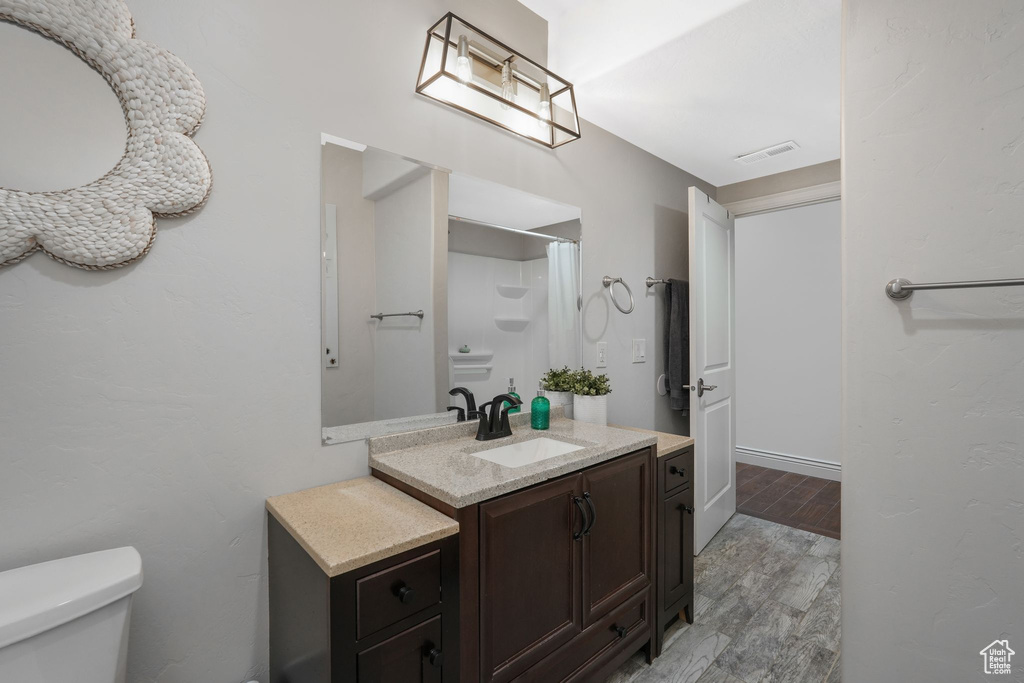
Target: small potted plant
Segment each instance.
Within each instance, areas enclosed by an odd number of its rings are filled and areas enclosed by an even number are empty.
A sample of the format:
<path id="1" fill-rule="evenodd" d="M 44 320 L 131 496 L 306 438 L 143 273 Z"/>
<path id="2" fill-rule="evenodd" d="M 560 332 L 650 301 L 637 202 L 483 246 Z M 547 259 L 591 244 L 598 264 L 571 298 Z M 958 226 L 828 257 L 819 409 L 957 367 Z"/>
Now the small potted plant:
<path id="1" fill-rule="evenodd" d="M 607 395 L 611 392 L 610 383 L 606 374 L 595 375 L 589 370 L 581 370 L 573 373 L 572 382 L 574 419 L 580 421 L 603 425 L 607 425 Z"/>
<path id="2" fill-rule="evenodd" d="M 573 418 L 573 378 L 575 373 L 566 366 L 559 370 L 551 369 L 541 377 L 541 383 L 552 408 L 563 405 L 565 417 Z"/>

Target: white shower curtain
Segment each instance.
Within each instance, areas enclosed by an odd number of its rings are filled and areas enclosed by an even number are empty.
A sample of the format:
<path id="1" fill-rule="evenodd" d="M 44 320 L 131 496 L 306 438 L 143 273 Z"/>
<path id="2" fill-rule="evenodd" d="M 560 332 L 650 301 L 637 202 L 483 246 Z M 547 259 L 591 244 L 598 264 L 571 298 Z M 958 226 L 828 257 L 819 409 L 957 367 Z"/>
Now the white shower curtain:
<path id="1" fill-rule="evenodd" d="M 580 263 L 579 248 L 577 244 L 568 242 L 550 242 L 547 247 L 549 275 L 548 280 L 549 363 L 552 368 L 559 369 L 565 366 L 575 369 L 581 366 L 579 343 L 580 335 L 579 323 L 580 319 L 577 301 L 580 294 Z"/>

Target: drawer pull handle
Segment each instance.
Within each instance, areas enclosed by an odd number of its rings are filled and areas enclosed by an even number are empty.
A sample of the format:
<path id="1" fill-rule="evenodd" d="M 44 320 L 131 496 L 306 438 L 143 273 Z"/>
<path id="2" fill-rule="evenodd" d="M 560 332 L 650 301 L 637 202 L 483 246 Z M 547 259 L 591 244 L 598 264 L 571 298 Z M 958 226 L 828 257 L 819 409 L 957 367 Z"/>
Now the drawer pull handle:
<path id="1" fill-rule="evenodd" d="M 583 536 L 589 536 L 592 529 L 596 521 L 596 508 L 592 500 L 589 492 L 584 492 L 583 497 L 589 508 L 590 512 L 590 518 L 589 523 L 583 531 Z"/>
<path id="2" fill-rule="evenodd" d="M 618 635 L 619 638 L 624 638 L 628 632 L 626 627 L 616 626 L 615 625 L 614 630 Z"/>
<path id="3" fill-rule="evenodd" d="M 444 660 L 443 652 L 437 648 L 431 648 L 428 653 L 428 657 L 430 664 L 434 666 L 439 668 L 443 666 Z"/>
<path id="4" fill-rule="evenodd" d="M 691 514 L 694 512 L 694 508 L 690 506 L 688 506 L 684 504 L 680 504 L 679 509 Z"/>
<path id="5" fill-rule="evenodd" d="M 404 584 L 403 584 L 394 592 L 402 604 L 409 604 L 415 598 L 415 591 L 410 587 Z"/>
<path id="6" fill-rule="evenodd" d="M 581 526 L 580 531 L 575 531 L 573 534 L 573 540 L 577 541 L 581 540 L 583 533 L 587 526 L 587 516 L 582 504 L 582 500 L 579 496 L 574 496 L 573 501 L 579 511 L 581 519 Z"/>
<path id="7" fill-rule="evenodd" d="M 685 469 L 678 468 L 674 465 L 669 467 L 669 473 L 674 475 L 678 475 L 684 477 L 687 475 Z"/>

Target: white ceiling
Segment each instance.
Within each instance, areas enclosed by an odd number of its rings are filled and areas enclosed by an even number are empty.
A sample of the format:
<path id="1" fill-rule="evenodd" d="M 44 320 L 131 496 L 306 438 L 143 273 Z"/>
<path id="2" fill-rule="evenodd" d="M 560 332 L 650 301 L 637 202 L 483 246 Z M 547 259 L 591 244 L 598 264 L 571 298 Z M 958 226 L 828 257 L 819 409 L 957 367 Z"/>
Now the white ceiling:
<path id="1" fill-rule="evenodd" d="M 452 173 L 449 182 L 449 215 L 524 230 L 528 230 L 580 218 L 581 213 L 579 208 L 527 193 L 507 186 L 458 173 Z"/>
<path id="2" fill-rule="evenodd" d="M 580 116 L 718 187 L 839 158 L 841 0 L 520 0 L 549 22 L 549 68 L 574 83 Z M 800 150 L 748 166 L 737 163 L 734 157 L 789 140 L 797 141 Z"/>

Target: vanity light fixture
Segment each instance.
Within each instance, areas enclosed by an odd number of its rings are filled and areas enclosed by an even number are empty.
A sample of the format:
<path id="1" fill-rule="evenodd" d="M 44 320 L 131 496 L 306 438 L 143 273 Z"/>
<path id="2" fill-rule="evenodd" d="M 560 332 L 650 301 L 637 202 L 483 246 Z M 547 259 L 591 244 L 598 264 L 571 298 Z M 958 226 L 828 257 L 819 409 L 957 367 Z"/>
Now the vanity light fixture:
<path id="1" fill-rule="evenodd" d="M 572 85 L 533 61 L 449 12 L 429 29 L 416 88 L 418 93 L 541 144 L 553 148 L 580 138 L 580 127 Z"/>

